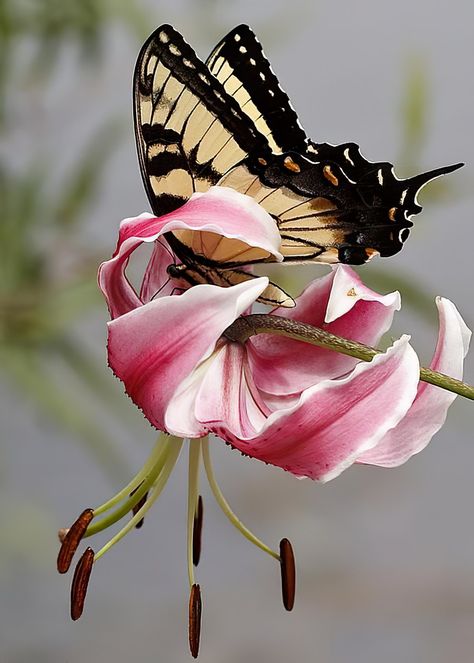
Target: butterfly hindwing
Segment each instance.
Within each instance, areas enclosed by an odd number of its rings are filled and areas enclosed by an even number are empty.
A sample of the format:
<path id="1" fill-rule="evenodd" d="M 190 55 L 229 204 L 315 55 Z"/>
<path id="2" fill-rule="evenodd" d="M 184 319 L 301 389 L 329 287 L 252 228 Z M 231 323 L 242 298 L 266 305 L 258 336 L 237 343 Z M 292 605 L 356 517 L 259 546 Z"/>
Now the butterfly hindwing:
<path id="1" fill-rule="evenodd" d="M 240 25 L 225 36 L 212 52 L 206 62 L 210 71 L 222 84 L 229 95 L 236 99 L 241 109 L 252 121 L 259 132 L 265 136 L 273 152 L 278 153 L 290 150 L 305 151 L 307 146 L 307 138 L 288 97 L 281 87 L 264 53 L 260 43 L 251 29 L 246 25 Z"/>
<path id="2" fill-rule="evenodd" d="M 238 103 L 227 94 L 221 83 L 214 78 L 192 49 L 171 26 L 164 25 L 154 32 L 142 48 L 137 61 L 134 80 L 135 128 L 140 165 L 147 193 L 155 213 L 164 214 L 180 206 L 196 191 L 204 191 L 217 182 L 225 172 L 238 163 L 253 149 L 259 148 L 262 153 L 268 150 L 267 141 L 259 134 L 246 114 L 241 111 Z"/>

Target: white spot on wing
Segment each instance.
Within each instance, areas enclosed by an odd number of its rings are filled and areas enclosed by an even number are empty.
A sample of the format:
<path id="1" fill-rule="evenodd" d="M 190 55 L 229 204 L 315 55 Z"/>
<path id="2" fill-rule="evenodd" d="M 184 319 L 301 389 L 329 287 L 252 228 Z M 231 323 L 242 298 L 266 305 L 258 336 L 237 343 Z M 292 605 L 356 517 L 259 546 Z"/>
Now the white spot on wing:
<path id="1" fill-rule="evenodd" d="M 353 166 L 355 165 L 353 161 L 350 156 L 349 152 L 349 148 L 346 148 L 344 151 L 344 155 L 347 161 Z"/>
<path id="2" fill-rule="evenodd" d="M 234 40 L 237 42 L 238 42 L 242 39 L 241 38 L 239 34 L 235 34 L 234 36 Z"/>
<path id="3" fill-rule="evenodd" d="M 405 189 L 402 193 L 400 199 L 400 204 L 403 204 L 407 194 L 408 190 L 409 189 Z"/>
<path id="4" fill-rule="evenodd" d="M 383 185 L 383 176 L 382 171 L 380 168 L 377 173 L 377 178 L 379 182 L 380 185 Z"/>

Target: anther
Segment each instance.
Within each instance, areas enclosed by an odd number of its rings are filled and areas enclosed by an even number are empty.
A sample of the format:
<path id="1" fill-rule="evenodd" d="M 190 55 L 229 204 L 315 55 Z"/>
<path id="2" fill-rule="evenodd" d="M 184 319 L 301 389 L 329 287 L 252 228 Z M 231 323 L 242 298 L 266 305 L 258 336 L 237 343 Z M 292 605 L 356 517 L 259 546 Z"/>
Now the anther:
<path id="1" fill-rule="evenodd" d="M 198 499 L 196 513 L 194 517 L 193 530 L 193 563 L 195 567 L 199 564 L 201 553 L 202 530 L 203 520 L 203 502 L 201 494 Z"/>
<path id="2" fill-rule="evenodd" d="M 289 156 L 286 156 L 283 162 L 283 165 L 289 170 L 293 172 L 298 173 L 301 171 L 301 167 Z"/>
<path id="3" fill-rule="evenodd" d="M 335 186 L 338 186 L 339 182 L 338 178 L 336 176 L 329 165 L 325 165 L 323 168 L 323 175 L 329 182 Z"/>
<path id="4" fill-rule="evenodd" d="M 193 658 L 197 658 L 199 651 L 201 624 L 201 617 L 202 607 L 200 585 L 198 584 L 193 584 L 191 588 L 189 603 L 189 630 L 188 628 L 190 650 Z"/>
<path id="5" fill-rule="evenodd" d="M 90 577 L 94 560 L 94 551 L 89 546 L 83 554 L 76 567 L 73 578 L 71 588 L 71 617 L 74 621 L 80 618 L 83 612 L 86 595 Z"/>
<path id="6" fill-rule="evenodd" d="M 94 516 L 94 511 L 90 508 L 83 511 L 64 536 L 57 560 L 57 571 L 62 574 L 68 571 L 77 548 L 85 533 L 87 528 Z"/>
<path id="7" fill-rule="evenodd" d="M 147 491 L 142 497 L 132 508 L 132 513 L 134 517 L 138 511 L 142 508 L 146 502 L 148 495 Z M 143 517 L 135 526 L 136 529 L 140 529 L 143 525 L 144 521 Z M 140 488 L 141 484 L 140 484 L 129 494 L 131 498 L 135 492 Z"/>
<path id="8" fill-rule="evenodd" d="M 263 157 L 262 159 L 261 157 L 257 159 L 258 163 L 263 166 L 267 166 L 267 162 Z"/>
<path id="9" fill-rule="evenodd" d="M 293 550 L 291 544 L 288 539 L 285 538 L 280 541 L 280 560 L 283 604 L 287 611 L 291 611 L 294 605 L 296 584 L 296 570 Z"/>

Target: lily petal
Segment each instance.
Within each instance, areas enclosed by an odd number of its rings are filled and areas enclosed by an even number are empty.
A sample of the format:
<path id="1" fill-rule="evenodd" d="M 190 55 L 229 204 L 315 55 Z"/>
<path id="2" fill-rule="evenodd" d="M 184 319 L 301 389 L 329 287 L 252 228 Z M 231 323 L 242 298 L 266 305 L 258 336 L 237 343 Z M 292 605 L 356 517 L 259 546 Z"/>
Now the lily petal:
<path id="1" fill-rule="evenodd" d="M 115 318 L 132 310 L 142 303 L 135 291 L 126 278 L 125 271 L 130 254 L 143 242 L 154 242 L 163 234 L 169 232 L 194 231 L 203 231 L 203 237 L 195 240 L 204 251 L 205 245 L 215 235 L 219 241 L 219 252 L 225 251 L 225 237 L 230 242 L 232 256 L 238 255 L 240 260 L 247 253 L 260 258 L 271 256 L 277 261 L 283 260 L 279 252 L 280 238 L 276 225 L 272 218 L 261 206 L 248 196 L 224 187 L 212 187 L 208 192 L 196 193 L 180 208 L 159 218 L 146 214 L 123 220 L 120 226 L 118 245 L 112 259 L 103 263 L 99 269 L 99 285 L 106 298 L 111 316 Z M 213 257 L 216 252 L 216 246 L 213 242 L 212 249 Z"/>
<path id="2" fill-rule="evenodd" d="M 384 437 L 377 446 L 359 457 L 358 462 L 388 467 L 393 467 L 403 464 L 413 455 L 425 448 L 433 436 L 444 424 L 449 406 L 456 399 L 456 394 L 420 381 L 414 403 L 401 422 Z M 437 345 L 430 368 L 458 379 L 462 379 L 463 369 L 463 360 L 467 353 L 471 336 L 471 332 L 467 327 L 453 303 L 447 299 L 438 297 L 436 301 L 438 309 L 440 326 Z"/>
<path id="3" fill-rule="evenodd" d="M 357 274 L 349 267 L 341 265 L 325 276 L 312 282 L 296 300 L 296 306 L 291 309 L 280 308 L 273 310 L 273 314 L 307 323 L 343 337 L 369 345 L 376 345 L 392 323 L 394 312 L 400 308 L 400 294 L 396 292 L 386 295 L 380 295 L 364 285 Z M 359 360 L 345 355 L 281 336 L 271 335 L 260 335 L 251 339 L 248 345 L 250 359 L 255 381 L 259 388 L 270 394 L 286 394 L 297 393 L 321 380 L 341 376 L 353 369 Z"/>
<path id="4" fill-rule="evenodd" d="M 268 278 L 263 277 L 228 288 L 221 288 L 210 285 L 200 285 L 190 288 L 181 296 L 163 297 L 133 310 L 108 323 L 108 354 L 109 364 L 116 376 L 123 381 L 128 394 L 153 425 L 160 429 L 165 429 L 164 420 L 166 409 L 177 387 L 213 350 L 223 331 L 247 308 L 258 298 L 268 284 Z"/>
<path id="5" fill-rule="evenodd" d="M 280 467 L 297 475 L 324 481 L 334 478 L 350 465 L 365 451 L 375 446 L 405 415 L 415 398 L 419 374 L 419 362 L 416 354 L 408 343 L 410 337 L 404 336 L 384 353 L 377 356 L 370 363 L 360 362 L 349 376 L 339 380 L 326 380 L 304 391 L 294 405 L 274 411 L 268 417 L 258 413 L 258 404 L 255 400 L 253 408 L 248 407 L 254 392 L 250 383 L 246 385 L 245 403 L 242 398 L 242 380 L 247 378 L 242 371 L 239 383 L 235 378 L 235 371 L 228 370 L 232 363 L 222 352 L 219 361 L 214 361 L 208 368 L 196 398 L 195 417 L 207 428 L 218 435 L 245 454 Z M 234 390 L 231 399 L 225 386 L 230 382 Z"/>

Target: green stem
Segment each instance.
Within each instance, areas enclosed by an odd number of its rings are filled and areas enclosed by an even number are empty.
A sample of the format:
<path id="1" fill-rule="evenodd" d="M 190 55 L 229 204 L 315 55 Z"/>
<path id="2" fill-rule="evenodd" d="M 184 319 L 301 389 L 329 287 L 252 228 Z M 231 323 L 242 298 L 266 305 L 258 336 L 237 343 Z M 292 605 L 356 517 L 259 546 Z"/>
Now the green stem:
<path id="1" fill-rule="evenodd" d="M 252 314 L 238 319 L 224 331 L 224 335 L 231 341 L 243 343 L 253 335 L 265 333 L 281 335 L 357 358 L 364 361 L 369 361 L 382 351 L 351 340 L 340 337 L 308 324 L 277 316 L 266 314 Z M 474 401 L 474 387 L 444 374 L 421 367 L 420 372 L 420 380 L 452 392 Z"/>

